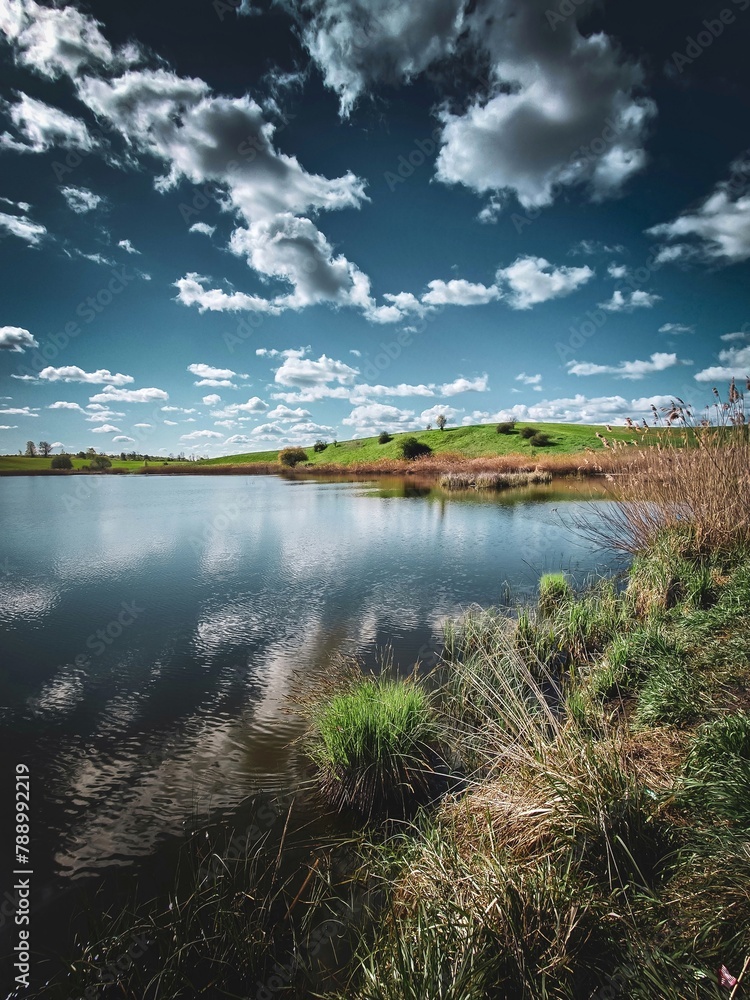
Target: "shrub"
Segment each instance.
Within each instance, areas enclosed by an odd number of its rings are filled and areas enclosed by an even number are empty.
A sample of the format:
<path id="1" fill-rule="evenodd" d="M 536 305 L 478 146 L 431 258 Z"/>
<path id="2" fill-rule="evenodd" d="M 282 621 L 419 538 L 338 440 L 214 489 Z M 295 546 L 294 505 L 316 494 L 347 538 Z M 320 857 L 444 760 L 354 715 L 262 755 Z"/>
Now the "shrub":
<path id="1" fill-rule="evenodd" d="M 321 440 L 317 440 L 314 445 L 313 449 L 315 453 L 319 453 L 325 451 L 327 447 L 327 443 Z"/>
<path id="2" fill-rule="evenodd" d="M 288 447 L 280 451 L 278 455 L 278 460 L 282 466 L 293 467 L 299 463 L 308 461 L 308 456 L 302 447 Z"/>
<path id="3" fill-rule="evenodd" d="M 499 422 L 496 428 L 497 433 L 506 435 L 510 434 L 514 431 L 515 427 L 515 421 Z"/>
<path id="4" fill-rule="evenodd" d="M 66 454 L 52 457 L 51 464 L 51 468 L 61 470 L 71 470 L 73 466 L 70 456 Z"/>
<path id="5" fill-rule="evenodd" d="M 436 770 L 442 762 L 437 750 L 437 731 L 427 694 L 413 683 L 379 678 L 363 678 L 347 692 L 333 696 L 322 704 L 314 718 L 314 731 L 310 744 L 310 756 L 318 767 L 322 794 L 338 809 L 352 807 L 367 819 L 412 815 L 418 807 L 435 798 L 446 773 Z"/>
<path id="6" fill-rule="evenodd" d="M 412 460 L 422 456 L 430 455 L 433 452 L 429 445 L 419 441 L 416 437 L 411 436 L 403 439 L 400 443 L 400 447 L 403 457 L 408 460 Z"/>
<path id="7" fill-rule="evenodd" d="M 548 447 L 553 445 L 554 441 L 546 433 L 538 432 L 529 437 L 529 442 L 532 446 L 539 447 Z"/>
<path id="8" fill-rule="evenodd" d="M 447 423 L 447 417 L 443 414 L 438 414 L 436 418 L 436 425 L 439 430 L 443 431 Z"/>
<path id="9" fill-rule="evenodd" d="M 521 437 L 525 439 L 529 439 L 534 436 L 538 432 L 536 428 L 530 427 L 522 427 L 519 433 Z"/>
<path id="10" fill-rule="evenodd" d="M 382 431 L 378 438 L 378 443 L 382 445 L 389 443 L 393 439 L 391 435 L 386 431 Z"/>
<path id="11" fill-rule="evenodd" d="M 701 728 L 685 763 L 683 794 L 684 800 L 706 813 L 736 823 L 745 828 L 750 824 L 750 716 L 742 712 L 710 722 Z"/>
<path id="12" fill-rule="evenodd" d="M 90 463 L 90 468 L 96 470 L 103 470 L 111 468 L 112 464 L 110 459 L 108 457 L 101 455 L 92 456 Z"/>

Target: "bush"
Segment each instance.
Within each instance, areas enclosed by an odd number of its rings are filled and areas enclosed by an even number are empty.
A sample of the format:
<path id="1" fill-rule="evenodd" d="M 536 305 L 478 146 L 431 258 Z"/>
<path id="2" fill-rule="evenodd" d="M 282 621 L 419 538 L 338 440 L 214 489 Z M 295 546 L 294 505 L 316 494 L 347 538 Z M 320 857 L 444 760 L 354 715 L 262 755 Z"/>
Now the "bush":
<path id="1" fill-rule="evenodd" d="M 682 798 L 701 811 L 747 828 L 750 823 L 750 715 L 741 712 L 707 723 L 701 728 L 685 763 Z"/>
<path id="2" fill-rule="evenodd" d="M 515 427 L 515 421 L 499 422 L 496 428 L 497 433 L 506 435 L 510 434 L 514 431 Z"/>
<path id="3" fill-rule="evenodd" d="M 410 682 L 378 678 L 362 679 L 347 692 L 333 696 L 317 711 L 309 752 L 318 769 L 321 792 L 338 809 L 353 808 L 367 819 L 412 815 L 417 807 L 435 798 L 441 784 L 445 784 L 445 771 L 435 770 L 442 762 L 436 750 L 437 732 L 428 698 L 423 690 Z"/>
<path id="4" fill-rule="evenodd" d="M 52 457 L 51 464 L 51 468 L 61 470 L 71 470 L 73 466 L 70 456 L 66 454 Z"/>
<path id="5" fill-rule="evenodd" d="M 319 453 L 325 451 L 327 447 L 327 443 L 321 440 L 317 440 L 314 445 L 313 449 L 315 453 Z"/>
<path id="6" fill-rule="evenodd" d="M 525 439 L 529 439 L 538 433 L 537 429 L 532 427 L 522 427 L 519 433 L 521 437 Z"/>
<path id="7" fill-rule="evenodd" d="M 393 439 L 391 435 L 386 431 L 382 431 L 378 438 L 378 443 L 382 445 L 389 443 Z"/>
<path id="8" fill-rule="evenodd" d="M 538 432 L 529 437 L 529 442 L 532 446 L 539 447 L 548 447 L 553 445 L 554 441 L 546 433 Z"/>
<path id="9" fill-rule="evenodd" d="M 539 610 L 544 615 L 551 614 L 554 610 L 572 598 L 573 592 L 570 584 L 563 573 L 547 573 L 542 576 L 539 582 Z"/>
<path id="10" fill-rule="evenodd" d="M 431 446 L 419 441 L 416 437 L 411 436 L 403 439 L 400 443 L 400 447 L 403 457 L 408 460 L 412 460 L 422 456 L 430 455 L 432 452 Z"/>
<path id="11" fill-rule="evenodd" d="M 91 458 L 90 468 L 94 470 L 103 470 L 111 468 L 112 464 L 110 459 L 103 455 L 98 455 Z"/>
<path id="12" fill-rule="evenodd" d="M 282 466 L 293 467 L 299 463 L 308 461 L 308 456 L 302 447 L 288 447 L 280 451 L 278 455 L 278 460 Z"/>

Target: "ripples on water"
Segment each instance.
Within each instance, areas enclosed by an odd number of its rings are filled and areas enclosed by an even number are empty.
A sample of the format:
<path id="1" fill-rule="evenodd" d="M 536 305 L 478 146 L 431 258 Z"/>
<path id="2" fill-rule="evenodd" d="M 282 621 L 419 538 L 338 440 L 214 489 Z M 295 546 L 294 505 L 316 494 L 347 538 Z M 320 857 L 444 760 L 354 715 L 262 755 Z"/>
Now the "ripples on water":
<path id="1" fill-rule="evenodd" d="M 534 589 L 540 572 L 564 568 L 579 576 L 608 567 L 605 558 L 570 529 L 571 517 L 585 508 L 562 493 L 543 488 L 500 498 L 445 499 L 434 491 L 405 497 L 403 485 L 297 482 L 265 477 L 103 477 L 87 499 L 75 501 L 71 479 L 19 478 L 0 480 L 0 491 L 9 531 L 0 554 L 0 624 L 6 656 L 0 691 L 4 756 L 29 763 L 34 781 L 37 865 L 51 877 L 71 877 L 131 863 L 200 816 L 230 816 L 254 790 L 286 788 L 305 779 L 295 742 L 304 724 L 289 708 L 290 690 L 305 691 L 321 676 L 328 678 L 339 653 L 355 654 L 373 665 L 378 650 L 390 644 L 396 662 L 408 669 L 426 643 L 436 646 L 442 621 L 471 604 L 497 604 L 508 582 L 517 595 Z"/>

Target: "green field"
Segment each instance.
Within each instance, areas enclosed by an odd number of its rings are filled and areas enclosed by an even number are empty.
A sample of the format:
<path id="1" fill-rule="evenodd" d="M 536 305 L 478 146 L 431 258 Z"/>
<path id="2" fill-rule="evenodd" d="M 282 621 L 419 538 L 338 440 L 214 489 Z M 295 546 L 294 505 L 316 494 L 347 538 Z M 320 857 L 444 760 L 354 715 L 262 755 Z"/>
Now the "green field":
<path id="1" fill-rule="evenodd" d="M 511 434 L 497 434 L 495 424 L 448 428 L 443 431 L 436 430 L 395 434 L 391 442 L 381 445 L 376 437 L 340 442 L 335 446 L 331 444 L 322 452 L 314 452 L 312 446 L 305 448 L 310 463 L 316 465 L 332 463 L 346 465 L 356 462 L 372 462 L 381 459 L 401 459 L 399 444 L 405 437 L 414 436 L 431 447 L 434 453 L 455 453 L 468 458 L 513 454 L 535 457 L 545 454 L 572 454 L 588 448 L 601 449 L 603 443 L 595 436 L 598 432 L 613 440 L 631 441 L 636 435 L 625 428 L 614 428 L 611 433 L 601 426 L 538 422 L 531 424 L 518 424 Z M 211 459 L 199 464 L 218 465 L 277 461 L 278 449 L 270 451 L 242 454 Z M 552 446 L 541 448 L 533 447 L 519 433 L 526 426 L 537 428 L 547 434 L 553 441 Z"/>
<path id="2" fill-rule="evenodd" d="M 18 455 L 0 456 L 0 474 L 5 472 L 24 471 L 34 472 L 50 470 L 52 457 L 27 457 Z M 118 458 L 111 457 L 112 470 L 133 471 L 141 469 L 144 463 L 140 461 L 123 461 Z M 70 456 L 74 469 L 81 469 L 90 463 L 90 458 L 83 459 Z M 151 462 L 150 464 L 160 464 L 160 462 Z"/>

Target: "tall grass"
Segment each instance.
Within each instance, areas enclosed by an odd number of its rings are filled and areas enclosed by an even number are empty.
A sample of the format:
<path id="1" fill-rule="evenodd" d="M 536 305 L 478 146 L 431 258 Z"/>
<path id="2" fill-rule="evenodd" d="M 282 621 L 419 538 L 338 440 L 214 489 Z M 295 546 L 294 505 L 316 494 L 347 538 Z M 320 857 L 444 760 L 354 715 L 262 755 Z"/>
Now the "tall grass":
<path id="1" fill-rule="evenodd" d="M 628 449 L 618 442 L 605 442 L 612 454 L 622 456 L 623 462 L 613 488 L 614 503 L 603 513 L 604 527 L 598 534 L 600 539 L 631 552 L 643 552 L 667 531 L 677 532 L 696 553 L 725 551 L 750 544 L 750 505 L 746 502 L 750 491 L 750 444 L 745 399 L 732 380 L 725 401 L 715 388 L 716 401 L 705 417 L 698 419 L 687 405 L 678 399 L 661 416 L 654 407 L 655 420 L 666 424 L 673 432 L 660 437 L 658 445 Z M 659 432 L 633 426 L 644 438 Z"/>

